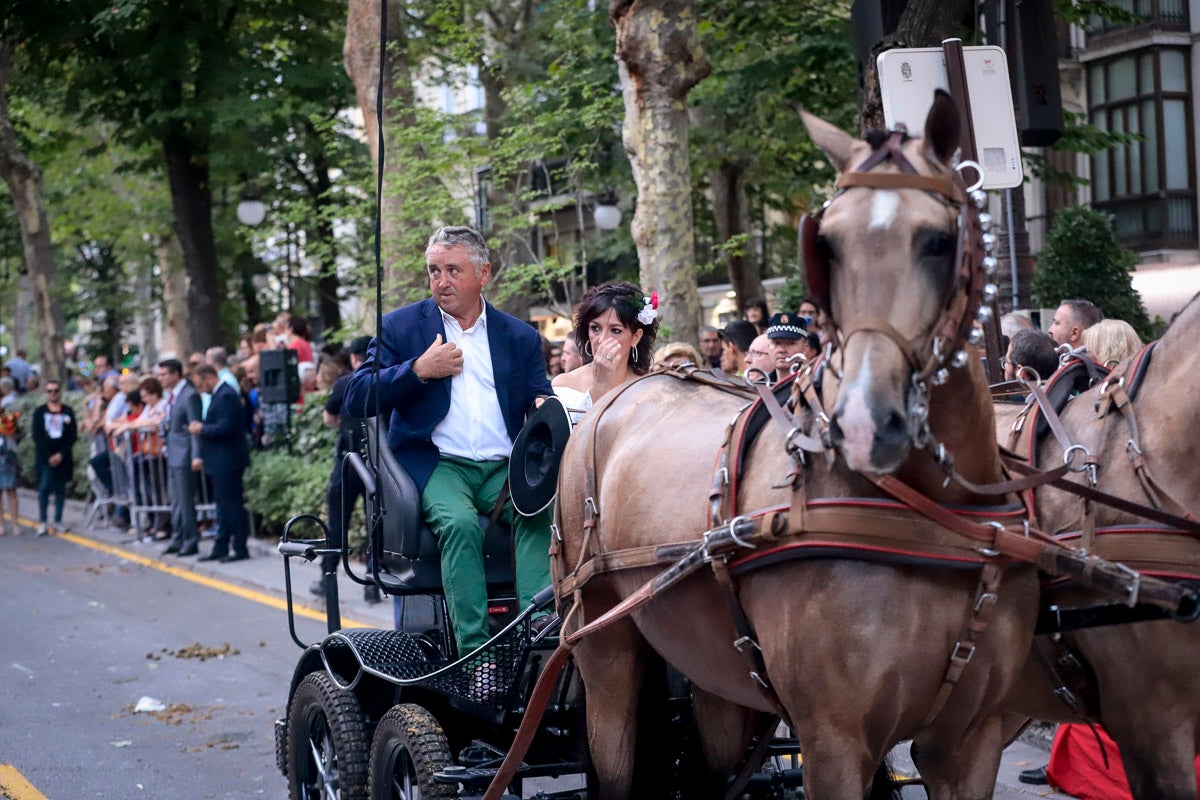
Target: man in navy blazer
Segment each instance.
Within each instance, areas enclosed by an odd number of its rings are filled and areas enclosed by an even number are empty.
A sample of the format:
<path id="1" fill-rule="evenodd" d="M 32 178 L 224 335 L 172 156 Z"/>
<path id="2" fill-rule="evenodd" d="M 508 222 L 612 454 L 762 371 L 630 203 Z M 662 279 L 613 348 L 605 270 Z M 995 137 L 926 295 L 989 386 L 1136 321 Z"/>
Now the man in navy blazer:
<path id="1" fill-rule="evenodd" d="M 345 412 L 364 419 L 378 411 L 389 416 L 388 444 L 422 493 L 422 516 L 440 542 L 443 586 L 460 656 L 484 644 L 488 637 L 486 586 L 482 550 L 484 534 L 477 516 L 492 513 L 504 484 L 510 450 L 537 398 L 553 393 L 547 378 L 540 334 L 531 326 L 488 305 L 481 296 L 492 271 L 484 237 L 469 227 L 442 227 L 431 236 L 424 255 L 432 298 L 394 310 L 383 318 L 382 329 L 346 389 Z M 549 582 L 549 530 L 547 514 L 528 518 L 515 514 L 507 501 L 501 519 L 513 522 L 518 594 L 522 607 Z"/>
<path id="2" fill-rule="evenodd" d="M 199 436 L 202 467 L 211 480 L 220 531 L 209 554 L 197 560 L 231 562 L 248 559 L 247 542 L 248 530 L 244 499 L 243 474 L 249 463 L 245 412 L 239 393 L 219 378 L 217 369 L 205 363 L 193 372 L 198 389 L 211 395 L 211 401 L 203 421 L 193 421 L 188 426 L 189 433 Z"/>

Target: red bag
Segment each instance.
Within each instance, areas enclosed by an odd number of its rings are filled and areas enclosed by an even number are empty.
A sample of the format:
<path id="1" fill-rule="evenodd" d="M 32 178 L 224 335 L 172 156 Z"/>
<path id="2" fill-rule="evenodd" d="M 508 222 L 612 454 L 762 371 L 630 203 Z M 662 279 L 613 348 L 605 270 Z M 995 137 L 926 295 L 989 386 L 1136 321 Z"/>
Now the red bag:
<path id="1" fill-rule="evenodd" d="M 1079 800 L 1132 800 L 1127 778 L 1116 744 L 1100 726 L 1096 727 L 1100 741 L 1086 724 L 1071 723 L 1060 725 L 1054 738 L 1047 773 L 1050 783 Z M 1101 749 L 1101 741 L 1108 760 L 1107 769 Z M 1197 774 L 1200 781 L 1200 757 L 1197 761 Z"/>

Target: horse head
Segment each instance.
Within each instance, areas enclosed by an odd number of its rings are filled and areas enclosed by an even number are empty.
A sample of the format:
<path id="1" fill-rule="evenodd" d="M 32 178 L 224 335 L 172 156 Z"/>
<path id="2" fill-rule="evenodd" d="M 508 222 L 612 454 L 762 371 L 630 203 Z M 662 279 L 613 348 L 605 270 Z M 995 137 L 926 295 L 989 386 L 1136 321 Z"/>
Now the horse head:
<path id="1" fill-rule="evenodd" d="M 910 139 L 901 131 L 870 134 L 870 142 L 857 140 L 827 122 L 802 111 L 809 134 L 838 171 L 837 193 L 816 218 L 803 222 L 802 245 L 809 288 L 824 297 L 837 350 L 826 372 L 826 382 L 836 393 L 836 401 L 827 390 L 832 410 L 831 436 L 851 469 L 874 474 L 891 473 L 906 460 L 914 443 L 920 445 L 927 434 L 928 386 L 946 381 L 949 367 L 963 366 L 967 359 L 960 349 L 968 338 L 979 341 L 971 326 L 985 289 L 978 270 L 969 263 L 978 254 L 978 214 L 951 162 L 959 142 L 959 116 L 949 96 L 939 90 L 925 123 L 924 139 Z"/>

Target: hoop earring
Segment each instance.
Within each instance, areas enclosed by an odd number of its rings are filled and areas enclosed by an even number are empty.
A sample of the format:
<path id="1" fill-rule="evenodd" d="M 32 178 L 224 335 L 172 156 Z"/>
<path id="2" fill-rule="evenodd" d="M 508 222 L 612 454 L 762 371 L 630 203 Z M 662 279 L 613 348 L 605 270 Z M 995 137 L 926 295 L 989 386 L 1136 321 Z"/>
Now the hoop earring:
<path id="1" fill-rule="evenodd" d="M 631 359 L 632 363 L 636 365 L 639 360 L 639 355 L 636 346 L 631 345 Z"/>
<path id="2" fill-rule="evenodd" d="M 589 358 L 594 358 L 593 354 L 590 348 L 590 339 L 583 345 L 582 352 Z"/>

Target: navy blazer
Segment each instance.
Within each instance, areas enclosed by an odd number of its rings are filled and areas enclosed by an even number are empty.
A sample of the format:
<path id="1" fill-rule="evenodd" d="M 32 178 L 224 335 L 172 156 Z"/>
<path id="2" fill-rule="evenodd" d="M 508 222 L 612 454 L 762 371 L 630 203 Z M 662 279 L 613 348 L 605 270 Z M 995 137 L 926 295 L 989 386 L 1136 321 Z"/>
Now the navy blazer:
<path id="1" fill-rule="evenodd" d="M 397 309 L 384 316 L 381 334 L 371 342 L 365 362 L 358 368 L 347 387 L 344 412 L 363 420 L 375 414 L 374 370 L 378 359 L 380 412 L 389 415 L 388 445 L 422 492 L 439 460 L 439 453 L 431 438 L 433 431 L 450 410 L 451 377 L 421 382 L 412 369 L 414 361 L 427 350 L 439 334 L 446 339 L 441 313 L 433 298 Z M 488 338 L 499 405 L 511 440 L 516 439 L 537 397 L 553 393 L 546 375 L 541 336 L 533 326 L 485 304 Z"/>
<path id="2" fill-rule="evenodd" d="M 200 456 L 203 460 L 205 473 L 212 474 L 246 470 L 249 461 L 244 409 L 239 393 L 223 381 L 219 381 L 213 395 L 199 435 L 200 441 Z"/>

